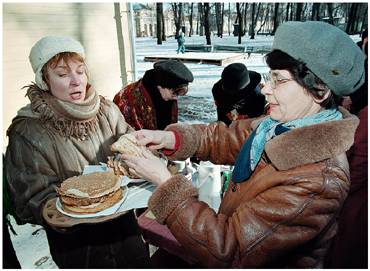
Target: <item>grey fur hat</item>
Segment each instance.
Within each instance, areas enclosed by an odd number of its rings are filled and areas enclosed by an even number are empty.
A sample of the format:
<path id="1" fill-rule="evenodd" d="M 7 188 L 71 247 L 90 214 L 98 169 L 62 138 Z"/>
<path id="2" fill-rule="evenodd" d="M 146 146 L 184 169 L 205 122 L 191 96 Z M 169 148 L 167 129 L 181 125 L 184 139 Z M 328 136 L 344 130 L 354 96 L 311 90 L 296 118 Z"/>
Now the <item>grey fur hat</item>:
<path id="1" fill-rule="evenodd" d="M 309 21 L 305 22 L 287 22 L 278 27 L 275 36 L 272 49 L 281 50 L 295 59 L 302 62 L 338 96 L 344 96 L 348 95 L 356 90 L 364 83 L 365 77 L 364 63 L 365 59 L 363 53 L 347 34 L 335 26 L 322 22 Z"/>
<path id="2" fill-rule="evenodd" d="M 64 52 L 74 52 L 78 54 L 83 58 L 85 57 L 84 49 L 81 44 L 77 41 L 71 38 L 67 37 L 49 36 L 45 36 L 35 43 L 30 52 L 29 58 L 32 68 L 35 73 L 35 79 L 37 86 L 44 90 L 48 90 L 48 87 L 46 83 L 42 78 L 42 69 L 45 64 L 52 58 L 59 53 Z"/>

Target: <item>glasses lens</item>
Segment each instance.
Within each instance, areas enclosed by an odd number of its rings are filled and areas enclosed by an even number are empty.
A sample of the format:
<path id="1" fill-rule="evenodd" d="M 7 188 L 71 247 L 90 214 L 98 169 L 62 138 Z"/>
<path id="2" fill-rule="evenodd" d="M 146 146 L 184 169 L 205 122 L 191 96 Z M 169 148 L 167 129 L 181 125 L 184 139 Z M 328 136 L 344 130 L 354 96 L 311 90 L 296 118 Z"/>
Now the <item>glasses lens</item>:
<path id="1" fill-rule="evenodd" d="M 173 93 L 178 96 L 182 96 L 186 94 L 188 91 L 188 87 L 186 86 L 184 87 L 173 89 Z"/>
<path id="2" fill-rule="evenodd" d="M 271 88 L 276 88 L 276 82 L 277 84 L 276 79 L 270 72 L 268 75 L 268 81 L 270 84 Z"/>

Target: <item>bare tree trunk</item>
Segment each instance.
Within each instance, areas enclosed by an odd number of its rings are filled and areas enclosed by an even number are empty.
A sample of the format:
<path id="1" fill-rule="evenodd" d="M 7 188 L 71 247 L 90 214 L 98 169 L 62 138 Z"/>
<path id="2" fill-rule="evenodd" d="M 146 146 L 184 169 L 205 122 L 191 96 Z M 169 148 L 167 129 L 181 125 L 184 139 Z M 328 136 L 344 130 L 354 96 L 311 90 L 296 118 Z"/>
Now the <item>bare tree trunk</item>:
<path id="1" fill-rule="evenodd" d="M 333 7 L 332 3 L 327 3 L 327 10 L 329 18 L 329 19 L 328 23 L 334 25 L 333 11 Z"/>
<path id="2" fill-rule="evenodd" d="M 246 34 L 248 26 L 247 25 L 247 17 L 248 3 L 244 3 L 243 6 L 243 21 L 242 19 L 243 23 L 242 34 L 244 36 Z"/>
<path id="3" fill-rule="evenodd" d="M 199 20 L 199 35 L 202 36 L 204 35 L 204 10 L 203 5 L 202 3 L 198 3 Z"/>
<path id="4" fill-rule="evenodd" d="M 304 22 L 307 18 L 306 13 L 306 12 L 308 4 L 306 3 L 304 3 L 302 11 L 302 15 L 303 17 L 302 18 Z"/>
<path id="5" fill-rule="evenodd" d="M 193 33 L 193 4 L 195 3 L 191 3 L 190 8 L 190 12 L 189 21 L 190 27 L 189 32 L 189 36 L 190 38 Z"/>
<path id="6" fill-rule="evenodd" d="M 157 44 L 162 44 L 162 26 L 163 8 L 163 3 L 156 3 L 156 11 L 157 19 L 156 17 L 157 25 L 156 30 L 157 40 Z"/>
<path id="7" fill-rule="evenodd" d="M 292 3 L 291 2 L 290 15 L 289 20 L 292 21 L 293 20 L 294 8 L 295 5 Z"/>
<path id="8" fill-rule="evenodd" d="M 228 15 L 228 33 L 230 37 L 231 30 L 230 26 L 231 28 L 231 11 L 230 2 L 228 5 L 229 10 Z"/>
<path id="9" fill-rule="evenodd" d="M 296 3 L 296 8 L 297 6 L 296 10 L 296 14 L 295 19 L 297 21 L 301 21 L 301 17 L 302 11 L 303 3 Z"/>
<path id="10" fill-rule="evenodd" d="M 272 35 L 274 35 L 279 24 L 278 16 L 279 4 L 280 3 L 275 3 L 274 7 L 274 11 L 273 26 L 273 30 L 271 34 Z"/>
<path id="11" fill-rule="evenodd" d="M 165 22 L 163 14 L 163 5 L 162 7 L 162 41 L 166 41 L 166 37 L 165 26 Z"/>
<path id="12" fill-rule="evenodd" d="M 320 20 L 319 12 L 320 10 L 320 3 L 313 3 L 312 10 L 311 20 L 318 21 Z"/>
<path id="13" fill-rule="evenodd" d="M 360 3 L 358 5 L 356 16 L 354 31 L 356 33 L 361 33 L 361 28 L 359 26 L 361 20 L 361 16 L 360 16 L 362 8 L 365 9 L 367 9 L 367 4 L 365 7 L 364 4 Z"/>
<path id="14" fill-rule="evenodd" d="M 352 3 L 350 7 L 350 10 L 347 23 L 346 32 L 348 35 L 354 34 L 354 28 L 356 17 L 358 4 L 356 3 Z"/>
<path id="15" fill-rule="evenodd" d="M 268 2 L 265 12 L 266 10 L 266 13 L 262 23 L 261 23 L 260 27 L 257 32 L 257 34 L 260 33 L 260 32 L 264 26 L 266 24 L 267 20 L 268 17 L 270 12 L 270 8 L 269 8 L 270 6 Z"/>
<path id="16" fill-rule="evenodd" d="M 204 27 L 206 38 L 206 43 L 207 45 L 211 45 L 210 31 L 209 20 L 209 12 L 210 8 L 209 3 L 204 3 Z"/>
<path id="17" fill-rule="evenodd" d="M 224 3 L 222 3 L 221 18 L 221 38 L 223 37 L 223 33 L 224 21 Z"/>
<path id="18" fill-rule="evenodd" d="M 221 18 L 221 3 L 217 2 L 219 3 L 215 3 L 215 7 L 216 23 L 217 33 L 217 37 L 220 37 L 221 36 L 221 32 L 222 32 L 220 28 L 221 28 L 222 19 Z"/>
<path id="19" fill-rule="evenodd" d="M 240 8 L 240 3 L 236 3 L 237 14 L 238 26 L 238 44 L 241 44 L 241 38 L 242 34 L 241 27 L 241 16 L 242 18 Z"/>
<path id="20" fill-rule="evenodd" d="M 366 21 L 367 17 L 367 15 L 368 11 L 366 6 L 364 13 L 363 12 L 363 16 L 361 26 L 362 31 L 366 28 L 364 27 L 366 23 L 367 19 Z"/>
<path id="21" fill-rule="evenodd" d="M 289 21 L 289 9 L 291 8 L 291 4 L 289 3 L 287 3 L 286 12 L 286 19 L 284 20 Z"/>
<path id="22" fill-rule="evenodd" d="M 255 28 L 257 20 L 259 13 L 259 11 L 261 3 L 258 3 L 257 10 L 256 9 L 256 3 L 253 3 L 252 6 L 252 16 L 251 14 L 252 21 L 252 25 L 251 30 L 250 39 L 254 39 L 255 37 Z"/>
<path id="23" fill-rule="evenodd" d="M 256 7 L 256 3 L 252 3 L 251 19 L 251 27 L 249 35 L 250 33 L 250 39 L 254 39 L 254 34 L 255 36 L 254 29 L 254 19 Z"/>
<path id="24" fill-rule="evenodd" d="M 174 3 L 173 2 L 172 6 L 174 17 L 174 21 L 176 30 L 175 37 L 176 39 L 179 35 L 179 33 L 181 26 L 182 8 L 183 3 L 178 3 L 180 4 Z"/>

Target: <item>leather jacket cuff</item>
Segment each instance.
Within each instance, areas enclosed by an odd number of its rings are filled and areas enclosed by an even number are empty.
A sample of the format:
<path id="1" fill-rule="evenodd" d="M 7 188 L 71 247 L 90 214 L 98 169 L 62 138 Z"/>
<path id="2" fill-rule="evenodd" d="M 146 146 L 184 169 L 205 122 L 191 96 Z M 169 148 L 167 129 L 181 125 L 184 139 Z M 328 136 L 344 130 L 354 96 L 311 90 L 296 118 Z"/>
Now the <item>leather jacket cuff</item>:
<path id="1" fill-rule="evenodd" d="M 192 186 L 191 182 L 182 175 L 176 175 L 171 177 L 167 182 L 159 186 L 154 192 L 150 198 L 148 204 L 149 208 L 155 216 L 158 223 L 164 224 L 168 216 L 185 200 L 190 197 L 198 197 L 198 190 Z"/>

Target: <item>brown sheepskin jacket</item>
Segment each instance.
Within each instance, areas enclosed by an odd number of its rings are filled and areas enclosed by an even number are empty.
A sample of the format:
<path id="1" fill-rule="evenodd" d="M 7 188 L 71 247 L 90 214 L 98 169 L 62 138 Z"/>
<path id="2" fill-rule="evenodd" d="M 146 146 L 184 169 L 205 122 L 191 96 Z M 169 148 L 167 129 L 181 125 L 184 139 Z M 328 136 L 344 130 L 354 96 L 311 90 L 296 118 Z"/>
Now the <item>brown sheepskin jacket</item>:
<path id="1" fill-rule="evenodd" d="M 347 159 L 345 153 L 353 143 L 355 130 L 359 122 L 357 118 L 341 108 L 345 119 L 295 129 L 282 134 L 269 141 L 266 145 L 264 154 L 256 169 L 248 181 L 238 184 L 230 183 L 217 213 L 197 199 L 198 192 L 184 176 L 176 175 L 159 187 L 150 198 L 149 206 L 159 223 L 166 224 L 172 233 L 183 247 L 185 251 L 196 258 L 202 266 L 224 268 L 228 267 L 245 268 L 321 268 L 328 247 L 337 230 L 337 216 L 349 190 L 349 172 Z M 209 160 L 217 164 L 233 164 L 242 145 L 261 119 L 234 121 L 229 128 L 219 121 L 208 125 L 190 125 L 172 124 L 165 129 L 179 131 L 181 144 L 180 149 L 172 155 L 171 159 L 178 160 L 195 155 L 202 160 Z"/>

